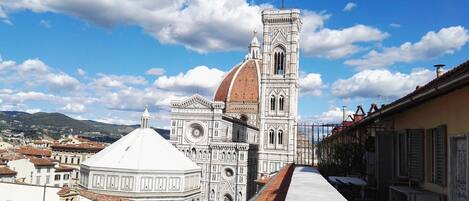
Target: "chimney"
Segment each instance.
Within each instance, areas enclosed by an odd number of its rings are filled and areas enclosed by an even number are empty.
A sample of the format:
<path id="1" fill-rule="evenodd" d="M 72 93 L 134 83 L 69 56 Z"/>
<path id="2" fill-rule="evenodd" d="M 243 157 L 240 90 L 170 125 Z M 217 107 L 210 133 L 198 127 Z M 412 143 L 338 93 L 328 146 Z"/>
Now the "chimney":
<path id="1" fill-rule="evenodd" d="M 438 79 L 441 75 L 443 75 L 444 71 L 443 72 L 443 68 L 445 65 L 443 64 L 435 64 L 434 66 L 436 69 L 436 75 Z"/>
<path id="2" fill-rule="evenodd" d="M 346 119 L 346 109 L 347 107 L 346 106 L 342 106 L 343 120 L 344 123 Z"/>

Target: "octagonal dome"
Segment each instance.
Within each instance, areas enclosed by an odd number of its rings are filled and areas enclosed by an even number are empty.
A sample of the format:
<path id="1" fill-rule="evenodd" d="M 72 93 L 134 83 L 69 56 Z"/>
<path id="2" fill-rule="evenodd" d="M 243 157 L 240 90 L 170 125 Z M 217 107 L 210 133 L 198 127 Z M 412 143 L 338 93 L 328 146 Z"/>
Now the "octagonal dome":
<path id="1" fill-rule="evenodd" d="M 242 63 L 236 66 L 226 75 L 224 79 L 219 86 L 216 92 L 214 97 L 214 101 L 222 101 L 226 103 L 234 102 L 253 103 L 259 103 L 260 79 L 260 64 L 258 60 L 254 59 L 247 59 Z"/>

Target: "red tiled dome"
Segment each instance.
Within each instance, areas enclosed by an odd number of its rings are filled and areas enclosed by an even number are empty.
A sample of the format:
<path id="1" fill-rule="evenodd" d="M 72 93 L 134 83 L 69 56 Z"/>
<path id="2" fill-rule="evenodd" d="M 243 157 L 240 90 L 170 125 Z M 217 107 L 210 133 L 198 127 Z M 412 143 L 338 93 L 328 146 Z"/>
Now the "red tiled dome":
<path id="1" fill-rule="evenodd" d="M 259 90 L 260 72 L 258 60 L 250 59 L 245 61 L 241 64 L 235 67 L 229 72 L 221 83 L 216 92 L 214 98 L 215 101 L 233 102 L 242 102 L 259 103 Z"/>

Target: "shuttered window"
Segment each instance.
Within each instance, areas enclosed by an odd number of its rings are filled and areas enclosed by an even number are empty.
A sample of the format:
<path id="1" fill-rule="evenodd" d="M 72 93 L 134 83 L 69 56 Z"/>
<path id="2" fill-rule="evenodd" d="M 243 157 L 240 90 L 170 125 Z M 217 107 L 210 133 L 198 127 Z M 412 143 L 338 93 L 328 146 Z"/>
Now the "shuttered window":
<path id="1" fill-rule="evenodd" d="M 408 130 L 408 163 L 409 179 L 414 181 L 418 181 L 420 182 L 424 180 L 424 159 L 423 161 L 424 155 L 424 130 L 422 129 L 410 129 L 412 130 Z"/>
<path id="2" fill-rule="evenodd" d="M 436 128 L 431 129 L 427 130 L 426 137 L 427 157 L 427 179 L 429 182 L 437 184 L 441 186 L 446 186 L 446 166 L 447 162 L 446 159 L 447 141 L 446 126 L 443 125 Z"/>
<path id="3" fill-rule="evenodd" d="M 398 147 L 398 176 L 401 177 L 407 177 L 408 175 L 408 153 L 407 149 L 408 145 L 408 138 L 406 130 L 401 132 L 399 132 L 397 137 Z"/>

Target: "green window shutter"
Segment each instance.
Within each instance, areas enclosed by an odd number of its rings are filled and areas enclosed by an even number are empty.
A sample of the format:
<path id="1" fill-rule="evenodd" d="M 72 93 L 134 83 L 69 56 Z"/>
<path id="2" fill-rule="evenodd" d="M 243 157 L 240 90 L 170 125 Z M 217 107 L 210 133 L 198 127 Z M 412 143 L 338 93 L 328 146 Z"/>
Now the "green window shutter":
<path id="1" fill-rule="evenodd" d="M 422 129 L 409 129 L 408 132 L 408 163 L 409 179 L 413 181 L 423 182 L 424 178 L 424 130 Z"/>
<path id="2" fill-rule="evenodd" d="M 434 133 L 435 151 L 435 183 L 440 185 L 442 186 L 446 186 L 446 162 L 447 164 L 446 157 L 447 147 L 446 130 L 446 126 L 444 125 L 436 128 Z"/>

